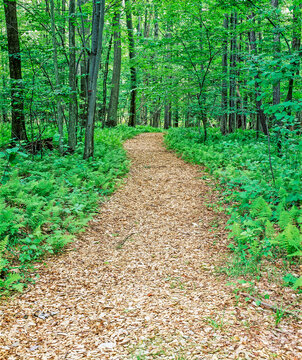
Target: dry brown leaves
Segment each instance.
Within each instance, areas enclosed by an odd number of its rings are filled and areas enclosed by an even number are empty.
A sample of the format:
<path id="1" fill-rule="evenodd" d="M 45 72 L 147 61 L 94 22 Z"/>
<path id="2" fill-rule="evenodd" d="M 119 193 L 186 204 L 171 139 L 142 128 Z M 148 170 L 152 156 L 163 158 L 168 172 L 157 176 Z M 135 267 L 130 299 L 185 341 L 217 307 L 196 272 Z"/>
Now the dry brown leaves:
<path id="1" fill-rule="evenodd" d="M 180 359 L 302 359 L 302 326 L 293 319 L 284 319 L 277 329 L 272 311 L 257 306 L 253 302 L 237 301 L 224 276 L 215 274 L 215 268 L 224 261 L 226 253 L 225 247 L 227 235 L 224 229 L 225 216 L 219 216 L 204 204 L 215 201 L 216 194 L 201 177 L 200 168 L 183 162 L 162 147 L 162 134 L 143 134 L 127 142 L 125 146 L 132 161 L 132 169 L 126 182 L 101 209 L 99 216 L 92 221 L 88 230 L 62 256 L 50 259 L 46 268 L 40 268 L 41 277 L 31 290 L 0 305 L 0 360 L 25 359 Z M 214 223 L 218 223 L 215 232 L 209 231 Z M 297 295 L 287 290 L 289 298 Z M 269 284 L 272 297 L 273 302 L 274 289 Z"/>

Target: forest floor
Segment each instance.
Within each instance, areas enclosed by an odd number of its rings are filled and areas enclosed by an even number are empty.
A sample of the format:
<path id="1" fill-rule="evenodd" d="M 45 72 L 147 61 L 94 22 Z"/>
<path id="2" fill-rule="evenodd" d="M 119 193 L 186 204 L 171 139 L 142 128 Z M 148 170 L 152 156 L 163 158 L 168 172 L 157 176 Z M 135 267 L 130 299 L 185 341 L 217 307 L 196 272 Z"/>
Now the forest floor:
<path id="1" fill-rule="evenodd" d="M 125 146 L 132 161 L 131 171 L 123 186 L 100 208 L 100 212 L 87 229 L 62 255 L 47 260 L 45 265 L 40 264 L 40 279 L 26 292 L 0 304 L 0 359 L 6 360 L 19 359 L 138 359 L 302 359 L 302 323 L 292 317 L 283 318 L 276 328 L 276 315 L 272 310 L 262 307 L 240 295 L 249 292 L 250 283 L 242 283 L 237 296 L 227 282 L 231 280 L 219 270 L 224 266 L 229 255 L 227 248 L 226 216 L 216 212 L 206 204 L 217 202 L 217 195 L 199 167 L 186 163 L 164 148 L 161 134 L 143 134 L 126 142 Z M 296 303 L 298 295 L 291 290 L 283 289 L 272 283 L 261 283 L 253 286 L 270 293 L 270 303 Z"/>

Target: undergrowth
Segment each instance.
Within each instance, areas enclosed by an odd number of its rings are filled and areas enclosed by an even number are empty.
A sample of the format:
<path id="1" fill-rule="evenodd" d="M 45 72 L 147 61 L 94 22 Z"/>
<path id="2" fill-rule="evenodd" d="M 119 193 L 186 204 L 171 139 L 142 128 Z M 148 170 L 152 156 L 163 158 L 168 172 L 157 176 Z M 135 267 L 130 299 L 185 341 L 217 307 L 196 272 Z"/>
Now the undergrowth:
<path id="1" fill-rule="evenodd" d="M 273 171 L 273 177 L 270 168 L 267 140 L 264 136 L 257 140 L 254 131 L 239 131 L 223 137 L 218 129 L 210 129 L 207 144 L 203 143 L 202 135 L 195 129 L 189 129 L 179 128 L 170 130 L 165 139 L 167 147 L 176 151 L 187 161 L 203 165 L 205 169 L 219 180 L 220 189 L 223 193 L 225 202 L 229 204 L 228 210 L 230 215 L 229 226 L 231 230 L 230 236 L 233 240 L 229 247 L 236 252 L 236 260 L 243 269 L 254 269 L 263 257 L 270 258 L 284 257 L 292 259 L 296 264 L 301 263 L 302 255 L 302 211 L 301 207 L 302 197 L 301 181 L 302 177 L 302 138 L 296 137 L 288 140 L 284 146 L 282 157 L 277 152 L 277 147 L 273 142 L 271 160 Z M 302 277 L 294 278 L 293 284 L 295 288 L 302 287 Z"/>
<path id="2" fill-rule="evenodd" d="M 17 147 L 0 152 L 0 296 L 12 290 L 22 291 L 27 282 L 30 271 L 34 262 L 48 255 L 57 253 L 81 231 L 96 212 L 100 202 L 114 191 L 120 180 L 128 171 L 129 162 L 122 146 L 123 141 L 143 132 L 159 130 L 146 127 L 131 128 L 123 126 L 113 129 L 97 129 L 95 136 L 95 158 L 88 161 L 82 160 L 83 144 L 79 144 L 77 151 L 73 154 L 61 157 L 57 151 L 45 152 L 43 157 L 27 154 Z"/>

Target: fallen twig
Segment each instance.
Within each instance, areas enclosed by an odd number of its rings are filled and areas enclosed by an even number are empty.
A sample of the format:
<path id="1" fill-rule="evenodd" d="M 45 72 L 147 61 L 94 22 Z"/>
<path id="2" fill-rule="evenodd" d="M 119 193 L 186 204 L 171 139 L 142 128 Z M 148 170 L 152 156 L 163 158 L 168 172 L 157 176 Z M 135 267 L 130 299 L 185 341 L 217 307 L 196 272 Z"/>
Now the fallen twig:
<path id="1" fill-rule="evenodd" d="M 275 312 L 279 311 L 284 313 L 295 317 L 299 319 L 300 320 L 302 320 L 302 317 L 296 313 L 285 309 L 280 308 L 274 305 L 272 305 L 261 300 L 250 295 L 246 293 L 240 293 L 241 296 L 247 297 L 254 301 L 259 305 L 265 308 L 267 308 L 272 310 Z"/>
<path id="2" fill-rule="evenodd" d="M 116 248 L 118 250 L 120 250 L 129 238 L 135 234 L 135 232 L 134 232 L 132 233 L 131 233 L 128 235 L 122 240 L 117 243 Z"/>

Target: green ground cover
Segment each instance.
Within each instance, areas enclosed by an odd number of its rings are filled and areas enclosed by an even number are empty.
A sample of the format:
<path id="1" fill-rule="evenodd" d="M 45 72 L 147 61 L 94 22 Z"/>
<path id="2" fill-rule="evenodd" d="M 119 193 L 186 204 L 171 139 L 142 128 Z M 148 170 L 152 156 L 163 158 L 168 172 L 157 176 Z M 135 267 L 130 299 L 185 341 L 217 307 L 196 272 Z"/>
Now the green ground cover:
<path id="1" fill-rule="evenodd" d="M 214 128 L 210 129 L 208 142 L 204 145 L 202 137 L 197 129 L 171 129 L 165 139 L 167 147 L 181 154 L 182 158 L 188 161 L 205 166 L 206 170 L 218 180 L 224 196 L 225 201 L 229 204 L 228 211 L 230 215 L 229 225 L 233 241 L 230 245 L 240 259 L 240 264 L 244 270 L 248 264 L 253 264 L 260 261 L 264 257 L 270 258 L 283 257 L 297 263 L 301 262 L 302 254 L 302 211 L 301 207 L 302 199 L 302 139 L 298 136 L 288 139 L 282 150 L 282 155 L 278 154 L 276 143 L 272 142 L 271 147 L 271 165 L 268 154 L 268 142 L 264 136 L 257 140 L 255 132 L 251 130 L 244 132 L 240 130 L 226 136 L 222 136 L 219 130 Z M 295 287 L 302 286 L 302 279 L 288 276 L 286 280 Z"/>
<path id="2" fill-rule="evenodd" d="M 129 166 L 129 161 L 122 146 L 123 141 L 143 132 L 158 131 L 149 127 L 130 128 L 125 126 L 121 126 L 113 129 L 96 129 L 95 140 L 95 158 L 88 161 L 82 160 L 83 144 L 79 144 L 77 152 L 61 157 L 56 150 L 46 152 L 34 156 L 25 152 L 19 147 L 3 150 L 0 153 L 0 294 L 5 294 L 11 290 L 22 291 L 28 280 L 28 275 L 34 262 L 50 254 L 57 253 L 81 231 L 97 211 L 99 204 L 116 189 L 123 176 L 127 173 Z"/>

